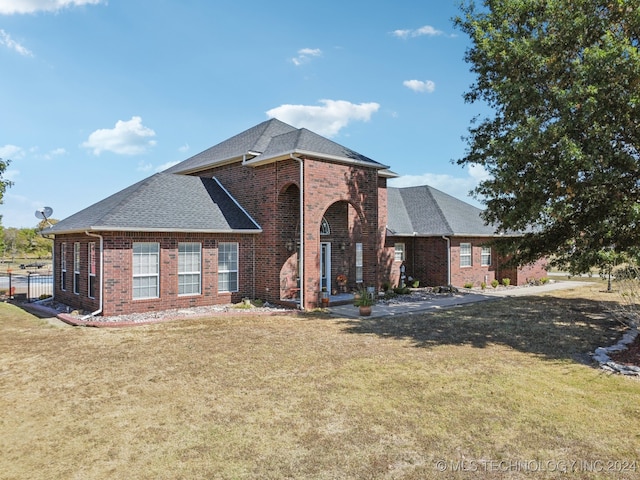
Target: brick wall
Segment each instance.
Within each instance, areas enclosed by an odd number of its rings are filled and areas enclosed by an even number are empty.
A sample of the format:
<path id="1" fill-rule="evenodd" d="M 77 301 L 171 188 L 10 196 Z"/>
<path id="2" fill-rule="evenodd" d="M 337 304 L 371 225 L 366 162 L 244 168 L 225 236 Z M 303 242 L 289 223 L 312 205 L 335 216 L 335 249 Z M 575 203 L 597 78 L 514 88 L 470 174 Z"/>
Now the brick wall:
<path id="1" fill-rule="evenodd" d="M 504 278 L 510 278 L 512 285 L 522 285 L 526 284 L 530 281 L 538 280 L 548 276 L 547 265 L 547 259 L 541 259 L 534 263 L 517 268 L 513 267 L 503 268 L 499 271 L 500 278 L 497 279 L 500 281 Z"/>
<path id="2" fill-rule="evenodd" d="M 132 313 L 240 302 L 242 297 L 254 298 L 253 272 L 254 242 L 254 235 L 224 235 L 165 233 L 104 233 L 104 254 L 103 315 L 108 316 Z M 55 268 L 55 298 L 59 301 L 78 309 L 95 312 L 99 306 L 99 289 L 94 299 L 88 298 L 88 243 L 95 240 L 98 265 L 96 281 L 99 286 L 99 239 L 83 235 L 66 235 L 55 237 L 56 260 L 60 262 L 60 246 L 63 242 L 67 244 L 67 275 L 66 290 L 62 290 L 60 283 L 60 268 Z M 134 300 L 132 292 L 133 275 L 132 264 L 132 246 L 134 242 L 160 242 L 160 298 Z M 202 265 L 201 278 L 202 286 L 200 295 L 178 295 L 178 242 L 197 242 L 202 244 Z M 218 292 L 218 259 L 217 255 L 219 242 L 238 242 L 239 255 L 238 292 Z M 81 260 L 79 294 L 73 293 L 73 246 L 76 241 L 80 243 Z"/>
<path id="3" fill-rule="evenodd" d="M 379 251 L 378 224 L 378 178 L 376 169 L 357 167 L 315 159 L 305 158 L 304 163 L 304 230 L 305 308 L 317 307 L 320 289 L 320 243 L 329 240 L 332 244 L 332 281 L 348 265 L 350 280 L 355 279 L 353 267 L 356 242 L 363 242 L 364 270 L 364 280 L 367 285 L 378 285 L 377 263 Z M 276 302 L 291 285 L 291 276 L 297 265 L 296 253 L 287 250 L 286 245 L 289 238 L 297 238 L 296 227 L 299 223 L 299 162 L 289 159 L 256 167 L 247 167 L 237 163 L 218 167 L 199 174 L 203 176 L 215 176 L 261 226 L 264 232 L 256 237 L 257 297 Z M 331 237 L 320 238 L 320 226 L 322 216 L 331 216 L 330 224 L 337 227 Z M 344 240 L 345 246 L 344 252 L 338 247 Z"/>

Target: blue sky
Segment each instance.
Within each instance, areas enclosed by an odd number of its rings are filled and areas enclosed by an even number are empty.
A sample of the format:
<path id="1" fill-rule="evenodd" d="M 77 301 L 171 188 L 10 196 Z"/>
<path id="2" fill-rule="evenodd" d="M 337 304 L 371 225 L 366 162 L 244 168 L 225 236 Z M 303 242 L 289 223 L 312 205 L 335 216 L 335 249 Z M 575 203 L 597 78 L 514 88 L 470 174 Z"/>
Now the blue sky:
<path id="1" fill-rule="evenodd" d="M 62 219 L 138 181 L 274 116 L 296 127 L 307 128 L 388 166 L 402 177 L 391 182 L 392 187 L 427 184 L 477 205 L 467 194 L 485 174 L 480 168 L 463 168 L 451 162 L 465 154 L 464 136 L 473 117 L 483 113 L 481 105 L 464 104 L 463 95 L 474 79 L 463 59 L 469 38 L 453 28 L 451 18 L 458 13 L 458 0 L 305 1 L 181 0 L 0 0 L 0 158 L 13 161 L 3 177 L 15 183 L 5 194 L 0 210 L 3 227 L 36 227 L 34 212 L 43 206 L 53 207 L 53 218 Z"/>

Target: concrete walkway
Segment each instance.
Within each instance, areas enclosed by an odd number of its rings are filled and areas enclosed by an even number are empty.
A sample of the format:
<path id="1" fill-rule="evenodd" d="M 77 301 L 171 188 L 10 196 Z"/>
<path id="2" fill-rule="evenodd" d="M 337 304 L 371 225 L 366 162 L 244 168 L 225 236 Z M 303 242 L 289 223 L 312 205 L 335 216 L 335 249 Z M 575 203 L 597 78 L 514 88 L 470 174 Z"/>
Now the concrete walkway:
<path id="1" fill-rule="evenodd" d="M 557 281 L 539 286 L 531 286 L 512 288 L 500 288 L 495 290 L 488 288 L 482 292 L 478 291 L 469 292 L 468 290 L 455 294 L 443 294 L 432 297 L 427 300 L 409 301 L 388 304 L 378 303 L 373 306 L 370 317 L 381 317 L 408 314 L 455 307 L 466 304 L 499 299 L 508 297 L 527 296 L 536 295 L 556 290 L 577 288 L 589 285 L 589 282 L 569 281 Z M 344 305 L 330 306 L 329 310 L 332 315 L 339 317 L 359 318 L 359 309 L 351 304 Z"/>

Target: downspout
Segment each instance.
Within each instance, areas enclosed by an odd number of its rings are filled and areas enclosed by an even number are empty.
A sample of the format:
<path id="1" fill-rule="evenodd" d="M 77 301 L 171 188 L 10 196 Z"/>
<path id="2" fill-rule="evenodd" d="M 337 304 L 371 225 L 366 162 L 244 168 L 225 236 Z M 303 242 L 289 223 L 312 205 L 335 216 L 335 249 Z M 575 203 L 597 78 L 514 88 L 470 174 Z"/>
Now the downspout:
<path id="1" fill-rule="evenodd" d="M 43 299 L 33 302 L 37 304 L 55 300 L 55 267 L 56 263 L 55 262 L 55 234 L 53 238 L 49 237 L 48 234 L 44 234 L 40 232 L 40 234 L 42 237 L 52 241 L 52 264 L 51 268 L 52 278 L 52 297 Z"/>
<path id="2" fill-rule="evenodd" d="M 103 257 L 103 236 L 98 234 L 94 234 L 87 231 L 84 232 L 88 236 L 95 237 L 100 239 L 100 272 L 99 293 L 100 297 L 99 302 L 99 308 L 95 311 L 81 318 L 81 320 L 86 320 L 87 318 L 95 316 L 103 312 L 103 299 L 104 295 L 103 288 L 104 268 Z"/>
<path id="3" fill-rule="evenodd" d="M 442 234 L 442 238 L 447 242 L 447 286 L 451 286 L 451 259 L 450 242 L 450 238 Z"/>
<path id="4" fill-rule="evenodd" d="M 299 275 L 300 277 L 300 309 L 304 311 L 304 291 L 305 293 L 304 268 L 304 166 L 303 159 L 297 157 L 292 154 L 289 154 L 290 158 L 298 162 L 300 166 L 300 179 L 299 181 L 300 185 L 299 189 L 300 193 L 299 204 L 300 229 L 299 227 L 300 241 L 299 261 L 300 269 Z"/>

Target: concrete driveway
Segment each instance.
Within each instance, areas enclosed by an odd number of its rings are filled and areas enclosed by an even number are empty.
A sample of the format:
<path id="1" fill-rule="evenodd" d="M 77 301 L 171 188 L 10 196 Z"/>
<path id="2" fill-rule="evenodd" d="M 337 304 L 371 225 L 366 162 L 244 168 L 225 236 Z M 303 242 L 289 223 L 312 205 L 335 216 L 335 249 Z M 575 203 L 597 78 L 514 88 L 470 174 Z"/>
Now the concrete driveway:
<path id="1" fill-rule="evenodd" d="M 577 288 L 590 285 L 586 282 L 564 280 L 551 282 L 544 285 L 494 289 L 488 288 L 483 291 L 471 291 L 465 290 L 455 294 L 440 294 L 414 300 L 410 299 L 394 302 L 379 302 L 374 305 L 370 317 L 379 317 L 410 314 L 414 313 L 455 307 L 466 304 L 494 300 L 501 298 L 536 295 L 556 290 Z M 329 310 L 332 315 L 339 317 L 359 318 L 358 308 L 350 304 L 344 305 L 329 306 Z"/>

